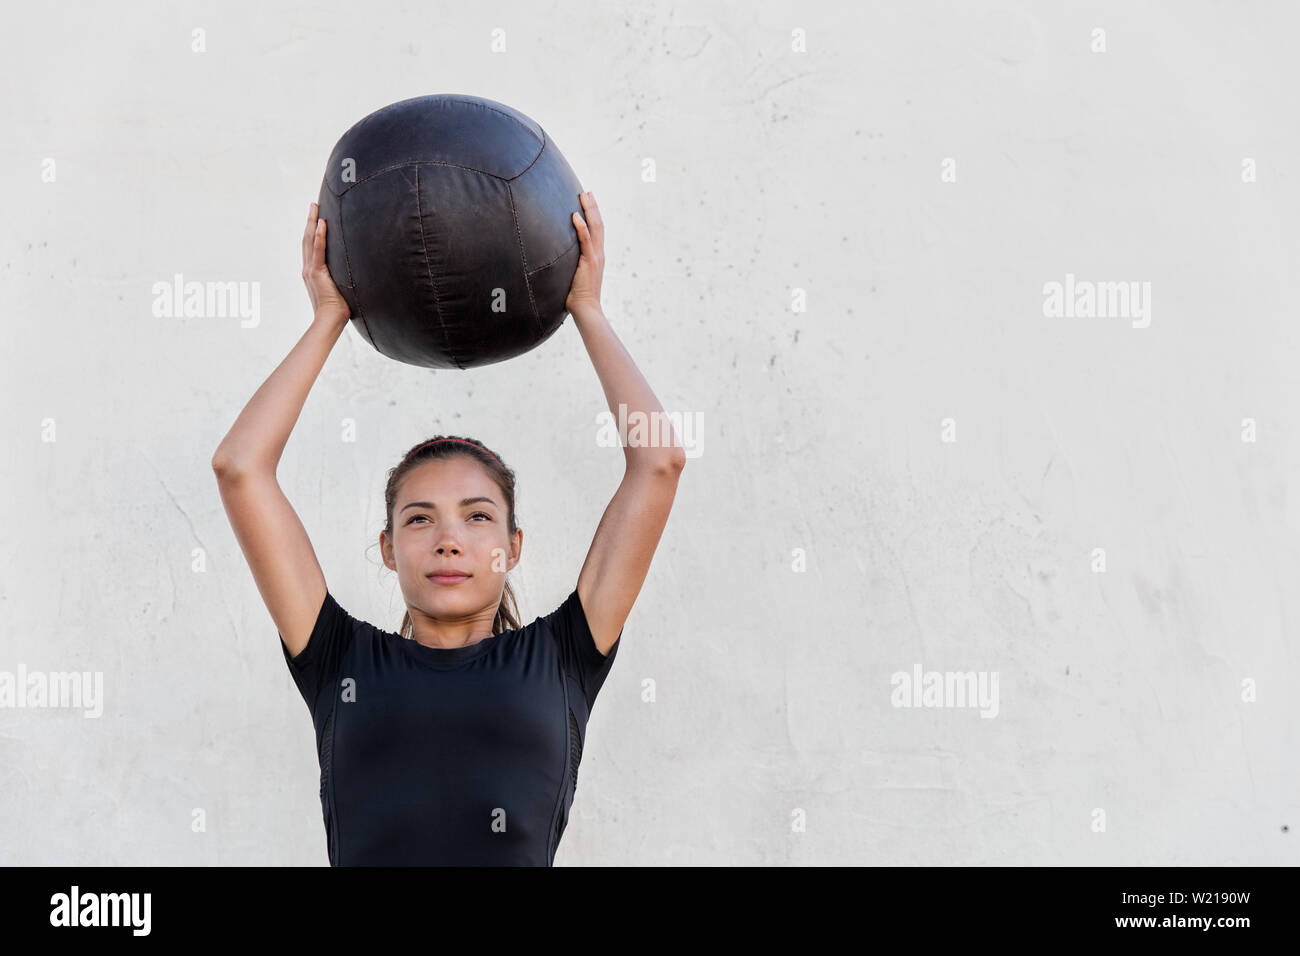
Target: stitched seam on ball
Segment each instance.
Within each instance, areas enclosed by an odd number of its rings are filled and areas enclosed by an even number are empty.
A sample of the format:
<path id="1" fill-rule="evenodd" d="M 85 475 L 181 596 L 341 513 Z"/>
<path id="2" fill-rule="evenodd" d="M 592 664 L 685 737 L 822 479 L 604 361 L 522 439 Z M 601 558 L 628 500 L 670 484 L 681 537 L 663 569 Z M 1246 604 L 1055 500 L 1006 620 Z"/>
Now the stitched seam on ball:
<path id="1" fill-rule="evenodd" d="M 543 129 L 543 138 L 542 145 L 537 154 L 527 167 L 515 176 L 506 180 L 507 184 L 515 179 L 517 179 L 523 175 L 534 165 L 544 152 L 548 141 Z"/>
<path id="2" fill-rule="evenodd" d="M 394 163 L 377 170 L 373 173 L 349 185 L 348 189 L 339 194 L 340 197 L 348 191 L 362 184 L 394 170 L 414 166 L 418 167 L 423 165 L 442 166 L 469 170 L 508 182 L 508 178 L 492 172 L 461 164 L 446 162 L 410 159 Z"/>
<path id="3" fill-rule="evenodd" d="M 507 180 L 506 185 L 511 206 L 517 240 L 520 248 L 526 286 L 536 326 L 539 332 L 541 331 L 541 320 L 534 297 L 528 270 L 526 251 L 523 244 L 516 207 L 514 202 L 512 189 Z"/>
<path id="4" fill-rule="evenodd" d="M 508 182 L 519 177 L 530 168 L 544 152 L 549 138 L 544 129 L 539 128 L 542 138 L 542 144 L 536 156 L 524 170 L 512 177 L 504 177 L 492 172 L 461 164 L 433 161 L 406 160 L 378 170 L 374 173 L 348 186 L 339 196 L 358 185 L 390 170 L 409 165 L 439 165 L 467 169 L 504 180 Z M 454 101 L 467 105 L 477 106 L 504 116 L 521 126 L 531 135 L 537 135 L 537 133 L 514 117 L 492 107 L 462 99 L 454 99 Z"/>
<path id="5" fill-rule="evenodd" d="M 551 260 L 543 265 L 531 270 L 527 273 L 529 276 L 534 275 L 552 265 L 567 254 L 574 248 L 580 245 L 580 241 L 576 241 Z"/>
<path id="6" fill-rule="evenodd" d="M 338 231 L 343 248 L 348 275 L 348 285 L 352 290 L 357 303 L 358 311 L 358 318 L 371 345 L 374 346 L 374 339 L 365 317 L 365 312 L 362 306 L 359 292 L 356 285 L 346 242 L 346 229 L 343 222 L 343 203 L 340 195 L 338 205 L 338 209 L 340 222 Z"/>
<path id="7" fill-rule="evenodd" d="M 435 311 L 439 325 L 442 330 L 444 343 L 448 355 L 456 365 L 460 365 L 452 353 L 451 344 L 447 336 L 446 326 L 442 316 L 435 283 L 429 258 L 426 238 L 423 226 L 423 215 L 420 201 L 419 166 L 417 163 L 415 190 L 416 194 L 417 218 L 420 228 L 422 251 L 435 303 Z"/>
<path id="8" fill-rule="evenodd" d="M 535 131 L 510 114 L 483 103 L 452 96 L 447 98 L 451 101 L 480 108 L 494 112 L 506 117 L 522 127 L 530 134 L 537 135 Z M 541 130 L 543 137 L 545 137 L 545 131 Z"/>

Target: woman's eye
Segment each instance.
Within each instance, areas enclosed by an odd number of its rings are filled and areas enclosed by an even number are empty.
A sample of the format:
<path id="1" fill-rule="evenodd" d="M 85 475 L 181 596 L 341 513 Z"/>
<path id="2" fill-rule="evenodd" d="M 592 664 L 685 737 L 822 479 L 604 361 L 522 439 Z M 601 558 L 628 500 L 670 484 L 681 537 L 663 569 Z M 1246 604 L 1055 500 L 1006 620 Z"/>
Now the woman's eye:
<path id="1" fill-rule="evenodd" d="M 407 524 L 413 523 L 419 520 L 428 520 L 426 515 L 416 515 L 409 518 Z M 471 515 L 471 518 L 478 517 L 482 517 L 487 520 L 492 520 L 490 515 L 482 512 L 478 512 Z"/>

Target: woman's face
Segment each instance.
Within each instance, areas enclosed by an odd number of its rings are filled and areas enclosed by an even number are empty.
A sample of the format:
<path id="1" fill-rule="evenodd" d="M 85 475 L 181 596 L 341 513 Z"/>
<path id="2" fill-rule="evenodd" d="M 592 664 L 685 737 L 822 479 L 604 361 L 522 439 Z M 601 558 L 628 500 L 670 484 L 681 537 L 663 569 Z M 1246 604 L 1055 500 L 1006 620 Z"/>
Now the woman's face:
<path id="1" fill-rule="evenodd" d="M 392 518 L 393 535 L 380 534 L 385 566 L 396 572 L 407 605 L 437 619 L 466 619 L 485 613 L 489 622 L 495 614 L 504 589 L 506 573 L 517 564 L 522 544 L 522 530 L 508 534 L 506 503 L 499 487 L 479 463 L 461 456 L 426 462 L 411 469 L 399 485 Z M 464 576 L 439 578 L 437 572 L 459 572 Z"/>

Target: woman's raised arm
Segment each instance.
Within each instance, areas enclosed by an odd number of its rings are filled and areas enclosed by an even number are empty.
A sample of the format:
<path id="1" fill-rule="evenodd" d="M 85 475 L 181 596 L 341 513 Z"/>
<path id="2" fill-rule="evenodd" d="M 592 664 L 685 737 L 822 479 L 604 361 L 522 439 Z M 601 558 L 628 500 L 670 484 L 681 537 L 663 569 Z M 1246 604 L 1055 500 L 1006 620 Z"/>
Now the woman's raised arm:
<path id="1" fill-rule="evenodd" d="M 599 522 L 575 586 L 598 651 L 606 656 L 621 634 L 624 623 L 640 591 L 669 516 L 685 461 L 685 454 L 654 393 L 604 314 L 599 301 L 604 262 L 604 223 L 594 196 L 588 192 L 579 197 L 586 218 L 573 214 L 582 254 L 565 307 L 572 315 L 604 391 L 612 416 L 619 421 L 639 416 L 663 423 L 669 441 L 643 446 L 624 444 L 625 475 Z"/>
<path id="2" fill-rule="evenodd" d="M 215 452 L 211 462 L 225 511 L 265 604 L 291 656 L 296 656 L 306 647 L 327 591 L 323 573 L 304 527 L 279 486 L 275 473 L 284 447 L 327 357 L 348 322 L 349 311 L 324 265 L 325 227 L 313 202 L 303 240 L 303 276 L 315 312 L 311 325 L 287 356 L 251 398 Z"/>

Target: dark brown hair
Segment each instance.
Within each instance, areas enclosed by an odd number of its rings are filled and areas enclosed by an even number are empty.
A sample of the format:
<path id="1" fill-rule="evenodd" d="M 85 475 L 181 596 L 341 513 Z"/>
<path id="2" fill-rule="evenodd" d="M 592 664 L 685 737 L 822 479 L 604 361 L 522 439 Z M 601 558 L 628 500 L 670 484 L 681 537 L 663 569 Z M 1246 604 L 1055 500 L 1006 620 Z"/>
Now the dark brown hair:
<path id="1" fill-rule="evenodd" d="M 515 508 L 515 473 L 478 440 L 457 436 L 437 436 L 411 448 L 398 465 L 389 471 L 385 490 L 386 524 L 384 530 L 392 541 L 393 534 L 393 515 L 398 487 L 410 470 L 423 462 L 461 457 L 475 461 L 485 468 L 504 496 L 506 504 L 508 535 L 513 536 L 517 530 Z M 517 606 L 510 582 L 507 577 L 502 598 L 493 621 L 492 635 L 519 628 Z M 399 633 L 403 638 L 414 638 L 409 610 L 404 614 Z"/>

